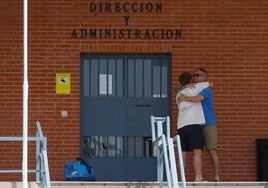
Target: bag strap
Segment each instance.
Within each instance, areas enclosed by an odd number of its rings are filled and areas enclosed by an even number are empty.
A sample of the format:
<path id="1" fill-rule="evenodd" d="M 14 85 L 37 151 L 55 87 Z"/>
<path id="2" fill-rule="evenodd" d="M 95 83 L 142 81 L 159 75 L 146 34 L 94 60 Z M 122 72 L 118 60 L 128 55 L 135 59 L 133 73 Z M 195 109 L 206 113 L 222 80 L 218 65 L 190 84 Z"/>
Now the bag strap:
<path id="1" fill-rule="evenodd" d="M 77 157 L 76 160 L 79 161 L 80 161 L 84 164 L 86 164 L 85 160 L 79 157 Z"/>
<path id="2" fill-rule="evenodd" d="M 89 173 L 91 173 L 91 166 L 89 165 L 88 164 L 85 160 L 79 157 L 75 159 L 78 161 L 81 161 L 83 165 L 84 164 L 85 165 Z"/>

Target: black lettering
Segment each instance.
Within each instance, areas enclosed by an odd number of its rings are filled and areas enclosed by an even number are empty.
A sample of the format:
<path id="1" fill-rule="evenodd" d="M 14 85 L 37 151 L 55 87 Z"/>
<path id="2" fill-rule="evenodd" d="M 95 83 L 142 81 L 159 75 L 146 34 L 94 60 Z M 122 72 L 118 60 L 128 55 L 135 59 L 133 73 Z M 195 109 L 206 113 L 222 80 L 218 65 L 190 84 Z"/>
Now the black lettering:
<path id="1" fill-rule="evenodd" d="M 99 37 L 101 40 L 102 36 L 102 29 L 99 29 Z"/>
<path id="2" fill-rule="evenodd" d="M 131 8 L 133 12 L 138 12 L 138 3 L 133 3 Z"/>
<path id="3" fill-rule="evenodd" d="M 161 31 L 161 38 L 164 39 L 165 38 L 164 34 L 164 30 L 162 28 Z"/>
<path id="4" fill-rule="evenodd" d="M 140 39 L 141 37 L 141 30 L 136 29 L 135 32 L 135 37 L 136 39 Z"/>
<path id="5" fill-rule="evenodd" d="M 129 3 L 123 3 L 123 11 L 125 12 L 129 12 L 130 11 L 129 7 Z"/>
<path id="6" fill-rule="evenodd" d="M 80 38 L 82 39 L 86 38 L 97 39 L 145 39 L 170 39 L 170 40 L 175 39 L 179 39 L 183 36 L 182 35 L 181 29 L 156 29 L 158 28 L 141 30 L 139 29 L 129 29 L 131 28 L 125 29 L 114 29 L 110 28 L 96 29 L 90 29 L 80 28 L 79 30 L 73 29 L 71 34 L 71 38 L 74 39 Z M 127 19 L 129 18 L 124 18 Z"/>
<path id="7" fill-rule="evenodd" d="M 155 7 L 156 11 L 157 12 L 162 12 L 162 3 L 156 3 L 156 9 Z"/>
<path id="8" fill-rule="evenodd" d="M 157 34 L 159 30 L 158 29 L 154 29 L 152 33 L 152 37 L 155 39 L 158 39 L 159 37 Z"/>
<path id="9" fill-rule="evenodd" d="M 89 32 L 90 30 L 89 34 L 90 32 L 90 38 L 97 38 L 97 33 L 96 29 L 90 29 Z"/>
<path id="10" fill-rule="evenodd" d="M 115 3 L 115 12 L 121 12 L 120 3 Z"/>
<path id="11" fill-rule="evenodd" d="M 111 5 L 112 7 L 111 3 L 106 3 L 105 10 L 105 12 L 112 12 Z"/>
<path id="12" fill-rule="evenodd" d="M 143 3 L 140 3 L 140 12 L 143 12 Z"/>
<path id="13" fill-rule="evenodd" d="M 146 7 L 147 12 L 152 12 L 153 8 L 153 7 L 152 3 L 148 3 L 147 2 Z"/>
<path id="14" fill-rule="evenodd" d="M 124 16 L 125 21 L 125 25 L 128 25 L 128 21 L 130 17 L 131 16 Z"/>
<path id="15" fill-rule="evenodd" d="M 99 12 L 102 12 L 102 3 L 99 3 Z"/>
<path id="16" fill-rule="evenodd" d="M 170 39 L 173 37 L 173 33 L 171 29 L 168 29 L 166 32 L 166 36 L 169 40 Z"/>
<path id="17" fill-rule="evenodd" d="M 176 29 L 176 39 L 181 38 L 181 29 Z"/>
<path id="18" fill-rule="evenodd" d="M 127 34 L 128 38 L 131 38 L 131 35 L 132 29 L 127 29 L 126 32 L 127 30 Z"/>
<path id="19" fill-rule="evenodd" d="M 73 29 L 72 33 L 71 38 L 77 38 L 77 34 L 75 29 Z"/>
<path id="20" fill-rule="evenodd" d="M 124 38 L 124 29 L 121 29 L 119 32 L 119 36 L 117 37 L 121 38 Z"/>
<path id="21" fill-rule="evenodd" d="M 144 38 L 146 39 L 150 39 L 150 34 L 148 30 L 146 30 L 145 33 Z"/>
<path id="22" fill-rule="evenodd" d="M 96 7 L 97 7 L 95 3 L 89 3 L 89 5 L 90 9 L 89 7 L 90 12 L 95 12 L 96 11 Z"/>
<path id="23" fill-rule="evenodd" d="M 80 36 L 82 38 L 86 38 L 87 36 L 87 30 L 85 29 L 80 29 L 80 33 L 81 31 Z"/>
<path id="24" fill-rule="evenodd" d="M 105 38 L 110 38 L 111 37 L 111 33 L 110 29 L 105 29 L 105 33 L 104 31 L 105 35 L 104 33 L 105 37 L 104 35 Z"/>
<path id="25" fill-rule="evenodd" d="M 113 37 L 114 39 L 117 38 L 116 35 L 116 29 L 113 29 Z"/>
<path id="26" fill-rule="evenodd" d="M 127 2 L 122 3 L 118 2 L 109 2 L 101 3 L 103 2 L 98 3 L 90 2 L 89 5 L 89 11 L 92 12 L 97 12 L 95 11 L 102 12 L 135 12 L 133 13 L 140 12 L 162 12 L 162 3 L 139 3 L 135 2 L 131 3 Z"/>

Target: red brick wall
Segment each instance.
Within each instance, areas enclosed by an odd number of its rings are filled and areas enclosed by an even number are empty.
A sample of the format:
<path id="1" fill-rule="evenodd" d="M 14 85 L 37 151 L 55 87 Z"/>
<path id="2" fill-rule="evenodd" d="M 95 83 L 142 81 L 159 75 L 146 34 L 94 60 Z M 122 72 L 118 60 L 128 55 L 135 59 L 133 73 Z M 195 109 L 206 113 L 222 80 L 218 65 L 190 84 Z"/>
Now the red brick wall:
<path id="1" fill-rule="evenodd" d="M 218 119 L 219 141 L 219 153 L 221 161 L 221 178 L 225 181 L 256 181 L 256 162 L 255 139 L 268 137 L 268 98 L 268 64 L 268 4 L 267 0 L 214 1 L 210 0 L 190 1 L 171 0 L 157 1 L 162 3 L 162 12 L 158 13 L 89 12 L 88 3 L 95 1 L 82 0 L 78 1 L 66 0 L 45 1 L 41 0 L 31 0 L 29 6 L 29 134 L 34 135 L 36 119 L 40 121 L 45 135 L 48 139 L 48 150 L 51 180 L 63 180 L 62 168 L 66 160 L 71 160 L 79 155 L 79 115 L 80 53 L 172 53 L 172 92 L 178 87 L 177 78 L 182 71 L 190 71 L 199 66 L 208 70 L 210 80 L 215 82 L 215 105 Z M 23 2 L 18 0 L 1 0 L 0 12 L 1 37 L 0 44 L 0 118 L 1 136 L 22 136 L 23 48 Z M 144 30 L 153 28 L 182 29 L 182 39 L 115 39 L 71 39 L 72 30 L 81 28 L 111 28 L 116 29 L 127 28 Z M 20 168 L 22 155 L 21 143 L 1 144 L 0 169 L 13 168 Z M 55 95 L 55 73 L 71 73 L 71 95 Z M 205 178 L 212 180 L 212 169 L 207 153 L 205 153 L 204 162 L 204 168 Z M 176 128 L 177 109 L 174 99 L 172 105 L 172 117 L 173 133 Z M 193 171 L 190 155 L 187 164 L 187 176 L 192 179 Z M 22 175 L 6 175 L 0 177 L 0 180 L 7 180 L 20 179 Z M 61 118 L 60 111 L 65 108 L 70 115 L 66 118 Z M 129 25 L 126 26 L 123 16 L 130 16 Z M 29 156 L 35 156 L 34 149 L 31 145 Z M 137 2 L 133 0 L 123 1 L 119 0 L 116 2 Z M 176 93 L 172 93 L 173 100 Z"/>

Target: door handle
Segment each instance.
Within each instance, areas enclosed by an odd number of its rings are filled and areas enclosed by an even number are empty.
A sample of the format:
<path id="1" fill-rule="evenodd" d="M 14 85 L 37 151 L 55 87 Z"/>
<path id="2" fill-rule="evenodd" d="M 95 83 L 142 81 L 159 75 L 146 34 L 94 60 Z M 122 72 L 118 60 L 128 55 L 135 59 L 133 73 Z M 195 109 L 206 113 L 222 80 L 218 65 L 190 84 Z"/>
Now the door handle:
<path id="1" fill-rule="evenodd" d="M 148 104 L 137 104 L 134 106 L 139 107 L 150 107 L 152 105 Z"/>

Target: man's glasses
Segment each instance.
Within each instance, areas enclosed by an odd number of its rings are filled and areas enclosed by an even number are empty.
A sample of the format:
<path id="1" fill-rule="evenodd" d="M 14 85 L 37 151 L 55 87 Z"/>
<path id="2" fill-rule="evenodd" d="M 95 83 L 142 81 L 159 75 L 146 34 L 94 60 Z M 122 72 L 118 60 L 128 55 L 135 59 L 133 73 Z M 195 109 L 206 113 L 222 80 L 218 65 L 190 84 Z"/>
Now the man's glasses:
<path id="1" fill-rule="evenodd" d="M 193 74 L 192 77 L 202 77 L 206 75 L 200 74 Z"/>

